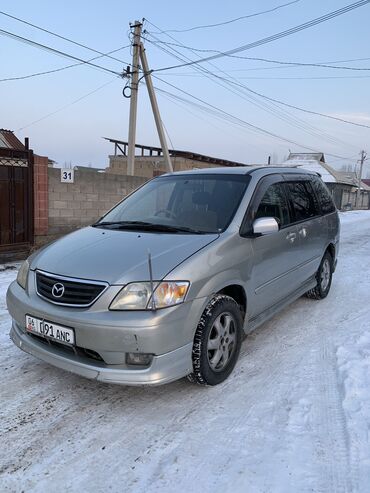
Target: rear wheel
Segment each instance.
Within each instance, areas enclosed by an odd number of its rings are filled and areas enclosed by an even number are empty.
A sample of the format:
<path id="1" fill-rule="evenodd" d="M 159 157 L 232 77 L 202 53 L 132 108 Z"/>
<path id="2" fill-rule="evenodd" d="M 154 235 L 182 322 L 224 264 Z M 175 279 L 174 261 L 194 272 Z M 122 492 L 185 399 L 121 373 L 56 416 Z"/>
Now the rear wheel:
<path id="1" fill-rule="evenodd" d="M 317 300 L 325 298 L 328 294 L 331 286 L 333 270 L 333 259 L 330 253 L 327 251 L 323 257 L 316 275 L 317 284 L 316 287 L 307 292 L 306 296 L 312 299 L 316 299 Z"/>
<path id="2" fill-rule="evenodd" d="M 242 338 L 242 316 L 238 305 L 234 299 L 225 295 L 216 295 L 209 303 L 204 311 L 196 330 L 194 340 L 192 353 L 193 367 L 193 373 L 187 377 L 192 382 L 204 385 L 216 385 L 224 381 L 231 373 L 235 365 L 239 355 Z"/>

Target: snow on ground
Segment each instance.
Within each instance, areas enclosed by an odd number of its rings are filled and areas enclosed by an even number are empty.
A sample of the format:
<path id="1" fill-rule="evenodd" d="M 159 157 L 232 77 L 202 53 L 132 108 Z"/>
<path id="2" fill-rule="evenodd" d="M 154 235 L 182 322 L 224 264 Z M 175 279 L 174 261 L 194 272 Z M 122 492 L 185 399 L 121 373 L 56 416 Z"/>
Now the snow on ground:
<path id="1" fill-rule="evenodd" d="M 0 271 L 0 492 L 7 492 L 164 492 L 184 491 L 201 492 L 294 493 L 317 492 L 352 492 L 367 493 L 370 489 L 370 211 L 341 213 L 342 238 L 339 262 L 330 294 L 324 301 L 315 301 L 302 298 L 251 334 L 244 343 L 239 362 L 232 376 L 218 387 L 204 388 L 190 385 L 184 380 L 157 388 L 134 388 L 100 384 L 64 372 L 35 359 L 14 347 L 8 337 L 10 322 L 5 305 L 5 290 L 17 273 L 13 270 Z"/>

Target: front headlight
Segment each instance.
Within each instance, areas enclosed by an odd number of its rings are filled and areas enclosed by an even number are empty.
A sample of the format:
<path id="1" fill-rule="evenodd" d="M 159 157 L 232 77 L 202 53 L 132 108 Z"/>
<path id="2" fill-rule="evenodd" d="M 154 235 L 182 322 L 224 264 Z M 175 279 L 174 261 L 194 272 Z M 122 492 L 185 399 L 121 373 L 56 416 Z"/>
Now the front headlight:
<path id="1" fill-rule="evenodd" d="M 130 283 L 123 288 L 117 295 L 110 306 L 110 310 L 150 310 L 154 308 L 163 308 L 173 306 L 183 302 L 190 284 L 188 281 L 166 281 L 159 283 L 154 281 L 153 286 L 154 291 L 153 300 L 151 298 L 151 282 L 146 282 Z"/>
<path id="2" fill-rule="evenodd" d="M 28 260 L 25 260 L 21 265 L 17 275 L 17 281 L 20 286 L 24 289 L 26 289 L 28 276 L 30 267 Z"/>

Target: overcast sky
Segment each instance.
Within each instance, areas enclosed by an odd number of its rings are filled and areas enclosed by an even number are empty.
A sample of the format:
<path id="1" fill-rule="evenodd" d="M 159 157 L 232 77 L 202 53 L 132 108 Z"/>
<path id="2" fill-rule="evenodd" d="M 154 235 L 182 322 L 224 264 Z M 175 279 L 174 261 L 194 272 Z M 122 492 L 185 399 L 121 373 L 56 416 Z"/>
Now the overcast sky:
<path id="1" fill-rule="evenodd" d="M 252 42 L 298 25 L 349 4 L 352 0 L 300 0 L 275 11 L 217 27 L 182 32 L 160 33 L 150 22 L 164 31 L 217 23 L 274 8 L 290 0 L 258 0 L 225 2 L 190 0 L 183 2 L 108 0 L 104 2 L 82 0 L 74 1 L 20 0 L 2 5 L 6 12 L 105 53 L 129 44 L 128 31 L 130 22 L 145 17 L 144 29 L 163 41 L 182 44 L 200 49 L 223 51 Z M 161 78 L 189 93 L 243 120 L 297 143 L 288 143 L 221 120 L 186 103 L 176 103 L 159 93 L 158 98 L 162 117 L 171 139 L 170 147 L 248 163 L 264 163 L 270 154 L 279 162 L 291 151 L 308 151 L 302 146 L 351 159 L 347 161 L 328 156 L 326 161 L 338 167 L 349 162 L 356 162 L 361 149 L 370 149 L 370 129 L 355 127 L 272 104 L 250 93 L 231 92 L 198 72 L 192 66 L 158 73 Z M 293 62 L 320 63 L 365 58 L 369 59 L 335 64 L 369 69 L 360 71 L 310 67 L 284 66 L 267 62 L 223 57 L 203 66 L 223 77 L 232 76 L 236 81 L 261 94 L 307 109 L 370 125 L 370 35 L 369 31 L 370 3 L 362 7 L 311 28 L 238 54 L 244 56 Z M 1 82 L 0 127 L 14 130 L 21 139 L 28 135 L 35 151 L 58 162 L 105 167 L 113 146 L 103 140 L 104 136 L 128 140 L 129 99 L 122 98 L 122 89 L 125 82 L 113 74 L 84 65 L 46 75 L 22 80 Z M 6 37 L 0 36 L 1 54 L 0 79 L 22 76 L 71 65 L 72 61 Z M 1 15 L 0 28 L 84 59 L 91 59 L 95 54 Z M 137 144 L 159 145 L 145 86 L 141 86 L 139 97 Z M 145 42 L 149 63 L 153 69 L 181 63 L 149 42 Z M 121 62 L 100 58 L 96 63 L 119 73 L 125 67 Z M 130 49 L 126 48 L 114 55 L 125 63 L 131 61 Z M 195 53 L 174 47 L 192 59 L 207 56 L 208 52 Z M 156 79 L 154 85 L 191 99 Z M 93 93 L 72 105 L 70 104 L 89 93 Z"/>

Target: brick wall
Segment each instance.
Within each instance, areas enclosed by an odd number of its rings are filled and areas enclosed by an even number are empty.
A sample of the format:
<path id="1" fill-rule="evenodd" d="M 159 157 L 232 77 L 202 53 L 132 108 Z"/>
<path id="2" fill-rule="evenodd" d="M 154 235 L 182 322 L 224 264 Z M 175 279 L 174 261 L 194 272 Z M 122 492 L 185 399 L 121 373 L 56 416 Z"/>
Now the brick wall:
<path id="1" fill-rule="evenodd" d="M 34 235 L 39 236 L 48 234 L 48 158 L 36 155 L 34 155 Z"/>
<path id="2" fill-rule="evenodd" d="M 74 172 L 74 183 L 61 183 L 60 177 L 61 173 L 60 169 L 54 168 L 48 168 L 49 193 L 48 236 L 60 235 L 94 222 L 129 193 L 147 181 L 145 177 L 116 175 L 98 171 L 92 168 L 80 168 Z"/>

